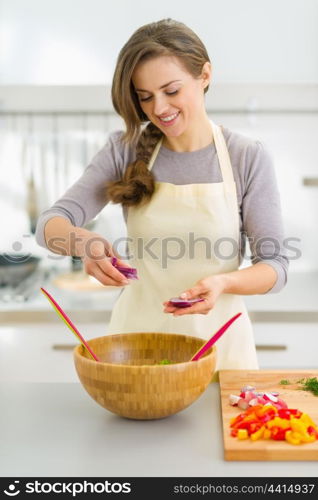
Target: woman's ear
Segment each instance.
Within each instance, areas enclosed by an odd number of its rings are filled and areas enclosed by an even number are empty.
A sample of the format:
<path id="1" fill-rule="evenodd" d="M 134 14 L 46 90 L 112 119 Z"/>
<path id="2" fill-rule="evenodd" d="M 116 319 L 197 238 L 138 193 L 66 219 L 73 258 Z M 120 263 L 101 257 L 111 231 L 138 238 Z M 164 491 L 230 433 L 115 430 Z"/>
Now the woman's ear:
<path id="1" fill-rule="evenodd" d="M 202 84 L 203 84 L 203 88 L 205 88 L 211 83 L 212 71 L 212 66 L 210 62 L 208 60 L 203 66 L 201 74 Z"/>

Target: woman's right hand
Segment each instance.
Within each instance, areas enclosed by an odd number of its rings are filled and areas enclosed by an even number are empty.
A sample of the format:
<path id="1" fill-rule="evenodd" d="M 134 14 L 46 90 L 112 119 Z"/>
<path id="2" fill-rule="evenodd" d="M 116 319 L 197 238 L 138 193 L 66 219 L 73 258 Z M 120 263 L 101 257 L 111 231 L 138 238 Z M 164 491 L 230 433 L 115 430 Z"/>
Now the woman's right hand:
<path id="1" fill-rule="evenodd" d="M 84 269 L 86 273 L 95 278 L 104 285 L 113 286 L 123 286 L 131 282 L 111 264 L 111 257 L 117 257 L 118 261 L 118 265 L 125 267 L 130 267 L 123 261 L 119 257 L 115 252 L 110 243 L 98 234 L 90 232 L 90 234 L 85 237 L 85 241 L 82 244 L 82 254 L 83 252 L 82 260 Z"/>

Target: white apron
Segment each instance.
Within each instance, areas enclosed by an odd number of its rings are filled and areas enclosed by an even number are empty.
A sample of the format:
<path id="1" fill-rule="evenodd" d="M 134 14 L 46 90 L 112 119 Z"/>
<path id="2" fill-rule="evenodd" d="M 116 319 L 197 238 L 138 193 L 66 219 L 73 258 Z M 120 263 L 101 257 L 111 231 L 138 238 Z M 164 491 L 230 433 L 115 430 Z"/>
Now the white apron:
<path id="1" fill-rule="evenodd" d="M 230 294 L 222 294 L 218 299 L 213 309 L 206 315 L 198 314 L 175 317 L 171 314 L 163 312 L 163 302 L 180 295 L 183 291 L 194 286 L 198 280 L 211 275 L 238 270 L 240 245 L 239 218 L 236 188 L 227 147 L 220 127 L 211 122 L 214 140 L 222 175 L 223 182 L 180 185 L 162 182 L 155 182 L 155 191 L 149 203 L 128 209 L 127 228 L 129 255 L 129 265 L 137 268 L 139 280 L 133 281 L 123 289 L 114 307 L 108 329 L 109 334 L 137 332 L 153 332 L 180 333 L 207 339 L 231 317 L 238 312 L 243 312 L 216 344 L 217 352 L 216 371 L 223 369 L 258 369 L 258 364 L 252 328 L 245 305 L 241 296 Z M 151 170 L 162 143 L 162 138 L 155 148 L 148 167 Z"/>

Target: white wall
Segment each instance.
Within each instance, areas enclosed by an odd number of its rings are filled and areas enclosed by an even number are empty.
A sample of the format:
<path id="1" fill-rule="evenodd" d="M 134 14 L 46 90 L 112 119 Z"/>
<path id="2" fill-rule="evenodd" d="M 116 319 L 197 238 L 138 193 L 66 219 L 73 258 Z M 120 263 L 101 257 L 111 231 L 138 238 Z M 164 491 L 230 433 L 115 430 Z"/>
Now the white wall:
<path id="1" fill-rule="evenodd" d="M 206 45 L 214 65 L 214 79 L 216 83 L 246 82 L 251 83 L 318 83 L 318 2 L 314 0 L 200 0 L 188 2 L 184 0 L 162 0 L 155 2 L 144 0 L 69 0 L 1 0 L 0 25 L 0 85 L 17 84 L 101 84 L 110 83 L 118 51 L 135 29 L 142 25 L 168 16 L 184 22 L 197 32 Z"/>

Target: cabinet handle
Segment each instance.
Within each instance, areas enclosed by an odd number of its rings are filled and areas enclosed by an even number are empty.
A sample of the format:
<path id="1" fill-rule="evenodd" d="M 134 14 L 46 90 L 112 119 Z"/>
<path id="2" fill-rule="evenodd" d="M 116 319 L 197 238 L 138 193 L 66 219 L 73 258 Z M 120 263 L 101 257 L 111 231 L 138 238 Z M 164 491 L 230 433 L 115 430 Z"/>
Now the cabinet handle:
<path id="1" fill-rule="evenodd" d="M 274 345 L 269 344 L 267 345 L 256 345 L 256 349 L 259 350 L 287 350 L 287 346 L 283 344 L 279 345 L 280 344 L 272 344 Z"/>
<path id="2" fill-rule="evenodd" d="M 305 186 L 318 187 L 318 178 L 316 177 L 304 177 L 303 180 L 303 185 Z"/>
<path id="3" fill-rule="evenodd" d="M 72 350 L 79 344 L 53 344 L 52 347 L 53 350 Z"/>

